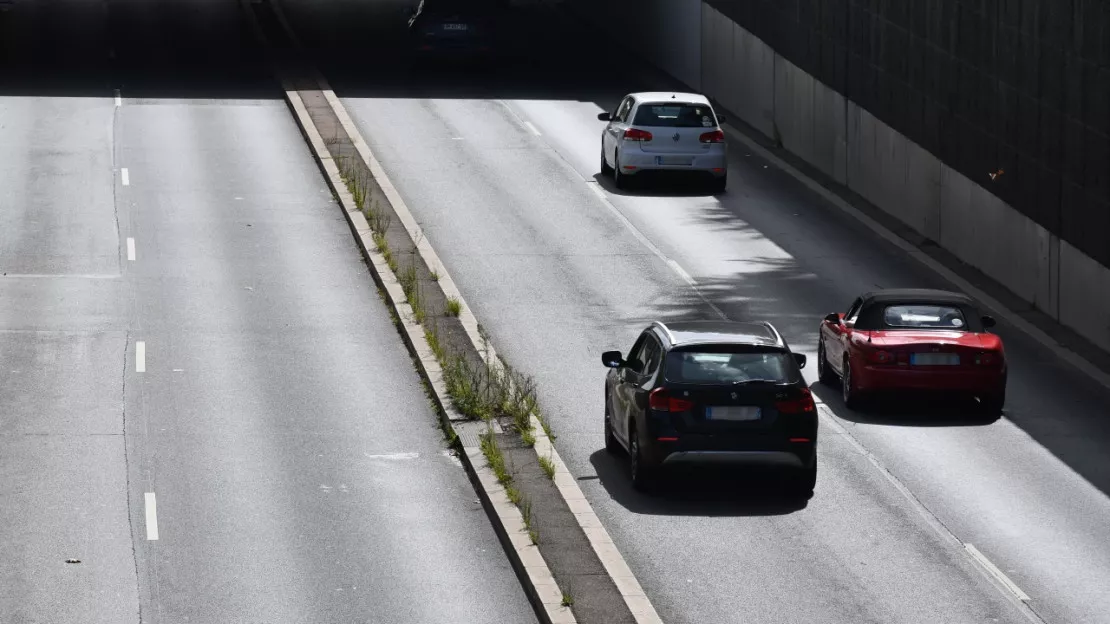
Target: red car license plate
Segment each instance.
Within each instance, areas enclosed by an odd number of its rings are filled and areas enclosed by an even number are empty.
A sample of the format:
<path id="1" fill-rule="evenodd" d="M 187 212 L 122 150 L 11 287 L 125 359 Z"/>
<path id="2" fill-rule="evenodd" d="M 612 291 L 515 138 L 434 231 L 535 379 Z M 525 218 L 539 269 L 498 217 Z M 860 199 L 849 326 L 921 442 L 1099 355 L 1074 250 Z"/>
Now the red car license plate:
<path id="1" fill-rule="evenodd" d="M 910 361 L 911 365 L 935 366 L 940 365 L 954 366 L 960 364 L 960 359 L 958 354 L 952 353 L 913 353 L 910 357 Z"/>

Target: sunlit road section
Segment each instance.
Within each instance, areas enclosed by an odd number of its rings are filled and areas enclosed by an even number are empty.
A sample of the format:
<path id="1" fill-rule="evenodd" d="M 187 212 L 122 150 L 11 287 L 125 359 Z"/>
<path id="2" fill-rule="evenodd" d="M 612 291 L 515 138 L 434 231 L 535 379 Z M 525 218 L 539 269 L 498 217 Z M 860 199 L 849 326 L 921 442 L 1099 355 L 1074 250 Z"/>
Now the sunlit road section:
<path id="1" fill-rule="evenodd" d="M 636 61 L 553 16 L 528 22 L 516 33 L 529 44 L 511 52 L 520 61 L 499 72 L 458 69 L 410 74 L 380 46 L 404 24 L 394 6 L 283 0 L 291 21 L 316 58 L 503 355 L 536 378 L 561 453 L 665 621 L 676 624 L 748 622 L 910 623 L 965 622 L 1102 622 L 1110 611 L 1110 472 L 1105 452 L 1110 438 L 1110 395 L 1022 334 L 1000 325 L 1012 366 L 1006 416 L 993 423 L 977 422 L 945 405 L 894 405 L 870 414 L 844 409 L 836 387 L 813 386 L 829 410 L 822 422 L 818 491 L 802 510 L 756 497 L 728 495 L 735 482 L 715 483 L 710 491 L 649 497 L 632 492 L 623 458 L 604 453 L 601 351 L 629 348 L 637 332 L 652 319 L 714 318 L 713 305 L 731 319 L 769 319 L 815 364 L 818 323 L 828 312 L 844 312 L 857 295 L 876 288 L 949 286 L 737 142 L 730 144 L 730 189 L 719 197 L 694 189 L 651 187 L 623 192 L 599 175 L 601 111 L 612 110 L 626 92 L 673 88 L 644 76 Z M 816 382 L 816 365 L 804 370 Z"/>
<path id="2" fill-rule="evenodd" d="M 221 624 L 359 622 L 492 624 L 536 619 L 461 466 L 449 454 L 417 375 L 329 191 L 265 66 L 235 2 L 17 2 L 0 23 L 0 325 L 0 622 L 67 624 L 144 622 Z"/>

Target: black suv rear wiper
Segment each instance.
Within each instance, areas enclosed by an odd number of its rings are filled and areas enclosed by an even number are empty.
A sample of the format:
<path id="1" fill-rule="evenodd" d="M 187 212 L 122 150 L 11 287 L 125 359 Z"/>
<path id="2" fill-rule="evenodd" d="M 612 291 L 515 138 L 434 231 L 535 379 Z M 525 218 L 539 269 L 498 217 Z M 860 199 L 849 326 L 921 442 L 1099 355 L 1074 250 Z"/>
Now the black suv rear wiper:
<path id="1" fill-rule="evenodd" d="M 784 381 L 765 379 L 748 379 L 744 380 L 739 380 L 732 382 L 732 385 L 742 385 L 759 383 L 762 384 L 785 385 L 789 385 L 790 382 Z"/>

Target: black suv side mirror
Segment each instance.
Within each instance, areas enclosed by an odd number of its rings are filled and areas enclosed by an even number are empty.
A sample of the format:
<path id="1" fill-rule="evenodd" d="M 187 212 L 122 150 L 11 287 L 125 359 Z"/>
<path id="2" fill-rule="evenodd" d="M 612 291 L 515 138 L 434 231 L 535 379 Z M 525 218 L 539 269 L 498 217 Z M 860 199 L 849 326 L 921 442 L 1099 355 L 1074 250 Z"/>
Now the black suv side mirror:
<path id="1" fill-rule="evenodd" d="M 993 317 L 988 315 L 984 315 L 981 320 L 984 328 L 991 328 L 996 326 L 997 322 Z"/>
<path id="2" fill-rule="evenodd" d="M 611 368 L 620 368 L 624 363 L 623 358 L 620 351 L 607 351 L 602 354 L 602 361 L 605 366 Z"/>
<path id="3" fill-rule="evenodd" d="M 807 358 L 804 354 L 798 353 L 793 353 L 793 356 L 799 368 L 805 368 L 807 362 Z"/>
<path id="4" fill-rule="evenodd" d="M 837 325 L 840 324 L 841 320 L 838 313 L 830 313 L 824 317 L 824 321 Z"/>
<path id="5" fill-rule="evenodd" d="M 598 120 L 603 121 L 611 121 L 612 117 L 611 113 L 607 112 L 602 112 L 597 115 Z"/>

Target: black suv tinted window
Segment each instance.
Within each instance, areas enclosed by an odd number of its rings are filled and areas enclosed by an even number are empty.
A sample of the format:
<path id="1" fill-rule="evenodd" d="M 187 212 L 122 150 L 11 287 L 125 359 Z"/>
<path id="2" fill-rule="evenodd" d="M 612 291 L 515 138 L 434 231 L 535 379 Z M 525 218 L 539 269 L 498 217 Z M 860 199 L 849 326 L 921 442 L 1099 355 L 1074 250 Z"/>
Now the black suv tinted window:
<path id="1" fill-rule="evenodd" d="M 795 362 L 789 353 L 777 350 L 757 349 L 741 346 L 726 348 L 705 348 L 672 352 L 667 355 L 665 377 L 668 382 L 696 384 L 727 384 L 750 380 L 766 380 L 783 383 L 792 383 L 799 380 L 800 375 Z"/>

